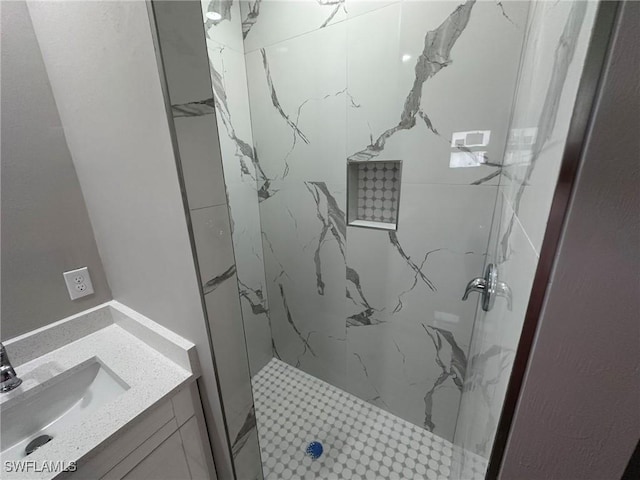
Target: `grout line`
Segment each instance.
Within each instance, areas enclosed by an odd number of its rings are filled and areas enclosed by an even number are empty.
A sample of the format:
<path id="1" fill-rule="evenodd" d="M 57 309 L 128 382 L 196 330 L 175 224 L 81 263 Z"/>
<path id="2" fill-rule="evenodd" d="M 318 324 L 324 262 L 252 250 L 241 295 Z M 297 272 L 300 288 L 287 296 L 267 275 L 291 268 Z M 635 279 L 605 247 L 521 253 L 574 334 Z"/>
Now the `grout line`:
<path id="1" fill-rule="evenodd" d="M 228 203 L 224 202 L 223 203 L 208 205 L 201 207 L 191 208 L 190 210 L 191 212 L 198 211 L 210 208 L 218 207 L 227 206 L 227 204 Z"/>

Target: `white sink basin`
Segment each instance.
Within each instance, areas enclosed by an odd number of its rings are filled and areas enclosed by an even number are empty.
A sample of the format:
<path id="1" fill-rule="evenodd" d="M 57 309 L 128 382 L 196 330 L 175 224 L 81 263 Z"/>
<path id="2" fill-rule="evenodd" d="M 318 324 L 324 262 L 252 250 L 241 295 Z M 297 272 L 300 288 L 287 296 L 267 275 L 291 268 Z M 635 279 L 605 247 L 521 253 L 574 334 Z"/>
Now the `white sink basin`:
<path id="1" fill-rule="evenodd" d="M 25 449 L 33 440 L 43 435 L 52 436 L 51 442 L 56 442 L 56 436 L 83 417 L 91 414 L 108 402 L 127 390 L 129 386 L 94 357 L 73 368 L 54 377 L 41 385 L 12 398 L 0 406 L 1 427 L 0 448 L 3 461 L 24 459 L 27 455 Z"/>

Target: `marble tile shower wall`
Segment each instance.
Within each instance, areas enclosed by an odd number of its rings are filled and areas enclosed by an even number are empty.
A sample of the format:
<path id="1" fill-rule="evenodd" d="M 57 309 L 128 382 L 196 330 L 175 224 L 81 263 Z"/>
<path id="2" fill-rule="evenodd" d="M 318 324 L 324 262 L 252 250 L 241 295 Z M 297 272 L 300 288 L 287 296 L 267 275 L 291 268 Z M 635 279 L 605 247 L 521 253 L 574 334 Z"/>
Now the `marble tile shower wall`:
<path id="1" fill-rule="evenodd" d="M 255 375 L 272 357 L 271 332 L 269 320 L 258 202 L 260 193 L 257 189 L 257 180 L 263 175 L 253 144 L 243 44 L 239 2 L 223 2 L 202 0 L 202 8 L 210 75 L 212 84 L 224 174 L 233 231 L 232 235 L 241 300 L 242 313 L 246 331 L 251 373 Z M 206 13 L 211 10 L 222 13 L 222 19 L 214 21 L 206 17 Z"/>
<path id="2" fill-rule="evenodd" d="M 497 300 L 494 309 L 486 314 L 479 311 L 469 355 L 470 360 L 464 385 L 460 413 L 454 442 L 466 450 L 489 458 L 524 319 L 568 131 L 597 7 L 597 2 L 552 2 L 536 1 L 531 4 L 511 128 L 511 137 L 508 143 L 500 183 L 500 195 L 489 247 L 489 260 L 498 265 L 500 278 L 511 286 L 513 296 L 512 309 L 501 299 Z"/>
<path id="3" fill-rule="evenodd" d="M 184 180 L 210 331 L 232 457 L 238 478 L 249 479 L 262 478 L 261 464 L 250 380 L 250 368 L 258 370 L 271 359 L 271 335 L 267 318 L 259 223 L 254 165 L 250 162 L 237 169 L 238 162 L 229 162 L 229 158 L 243 162 L 243 149 L 251 144 L 245 83 L 238 83 L 238 79 L 244 78 L 243 54 L 234 51 L 224 45 L 211 43 L 203 28 L 203 12 L 199 2 L 171 1 L 153 1 L 154 10 L 172 110 L 182 171 Z M 226 91 L 235 98 L 245 98 L 245 103 L 229 108 L 226 99 Z M 232 83 L 225 84 L 225 68 L 235 72 L 242 71 Z M 213 52 L 211 66 L 207 56 L 207 48 Z M 247 348 L 251 350 L 250 365 L 247 356 Z"/>
<path id="4" fill-rule="evenodd" d="M 239 19 L 234 3 L 228 4 L 209 37 L 216 41 L 218 28 L 234 36 L 221 53 L 244 46 L 254 148 L 238 147 L 236 170 L 250 164 L 257 180 L 267 293 L 274 356 L 452 441 L 475 314 L 475 303 L 460 301 L 466 281 L 480 274 L 484 263 L 527 14 L 526 2 L 375 1 L 294 2 L 266 1 L 241 2 Z M 398 232 L 378 231 L 345 226 L 346 162 L 373 160 L 403 160 L 403 179 Z M 453 132 L 491 130 L 490 143 L 477 154 L 450 145 Z M 461 153 L 483 162 L 475 168 L 450 168 L 451 157 Z M 205 2 L 215 9 L 222 3 Z"/>

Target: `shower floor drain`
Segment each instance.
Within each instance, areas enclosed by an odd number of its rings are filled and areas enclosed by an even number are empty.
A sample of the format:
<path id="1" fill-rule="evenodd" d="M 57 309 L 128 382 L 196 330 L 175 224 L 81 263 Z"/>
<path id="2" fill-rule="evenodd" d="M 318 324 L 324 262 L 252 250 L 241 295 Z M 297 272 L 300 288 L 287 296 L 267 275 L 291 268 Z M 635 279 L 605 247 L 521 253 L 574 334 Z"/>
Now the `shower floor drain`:
<path id="1" fill-rule="evenodd" d="M 323 445 L 319 442 L 314 441 L 314 442 L 309 443 L 305 450 L 307 455 L 314 459 L 314 460 L 318 458 L 322 455 L 323 451 Z"/>

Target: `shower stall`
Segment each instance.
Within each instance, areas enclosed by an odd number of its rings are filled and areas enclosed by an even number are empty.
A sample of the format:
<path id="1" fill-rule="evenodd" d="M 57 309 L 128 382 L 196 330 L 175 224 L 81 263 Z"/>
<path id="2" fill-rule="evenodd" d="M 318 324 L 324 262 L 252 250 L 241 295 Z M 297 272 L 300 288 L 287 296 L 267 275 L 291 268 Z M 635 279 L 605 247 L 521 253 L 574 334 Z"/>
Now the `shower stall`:
<path id="1" fill-rule="evenodd" d="M 232 468 L 237 479 L 366 479 L 484 478 L 519 341 L 580 82 L 599 6 L 598 2 L 492 1 L 268 1 L 153 1 L 152 5 L 190 219 L 215 358 Z"/>

